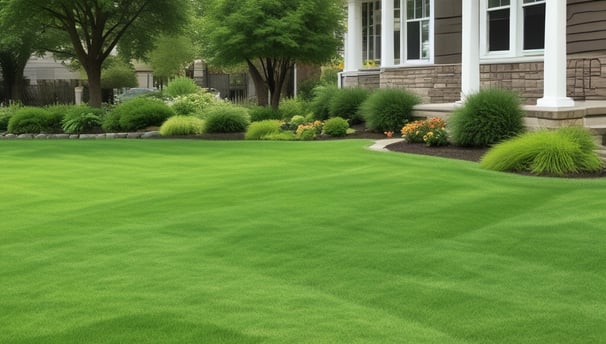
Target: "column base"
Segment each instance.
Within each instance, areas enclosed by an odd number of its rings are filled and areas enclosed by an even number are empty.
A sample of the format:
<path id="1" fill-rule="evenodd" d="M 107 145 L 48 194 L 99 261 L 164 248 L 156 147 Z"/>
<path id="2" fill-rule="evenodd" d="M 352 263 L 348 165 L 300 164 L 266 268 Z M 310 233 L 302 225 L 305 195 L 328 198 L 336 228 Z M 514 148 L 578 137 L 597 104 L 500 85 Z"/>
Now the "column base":
<path id="1" fill-rule="evenodd" d="M 562 107 L 571 107 L 575 106 L 575 103 L 573 99 L 566 97 L 545 97 L 537 100 L 537 106 L 548 107 L 555 107 L 553 108 Z"/>

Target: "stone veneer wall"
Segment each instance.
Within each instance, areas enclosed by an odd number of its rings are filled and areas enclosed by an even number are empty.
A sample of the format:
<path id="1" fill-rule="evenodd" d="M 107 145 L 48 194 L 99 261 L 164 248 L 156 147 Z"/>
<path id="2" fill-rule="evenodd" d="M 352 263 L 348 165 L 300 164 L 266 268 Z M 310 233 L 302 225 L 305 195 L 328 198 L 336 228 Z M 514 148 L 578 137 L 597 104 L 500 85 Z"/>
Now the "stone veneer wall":
<path id="1" fill-rule="evenodd" d="M 402 88 L 410 90 L 421 97 L 423 103 L 447 103 L 456 101 L 460 99 L 461 81 L 461 68 L 460 64 L 448 64 L 446 65 L 437 65 L 413 67 L 391 68 L 385 68 L 381 74 L 381 80 L 380 87 L 387 88 Z"/>
<path id="2" fill-rule="evenodd" d="M 422 98 L 423 103 L 445 103 L 457 101 L 460 97 L 461 77 L 460 79 L 461 68 L 460 64 L 448 64 L 446 65 L 437 65 L 413 67 L 385 68 L 380 74 L 380 83 L 366 83 L 365 87 L 404 88 L 410 90 Z M 513 90 L 519 93 L 524 104 L 535 105 L 537 99 L 543 97 L 543 62 L 524 62 L 517 63 L 481 64 L 480 69 L 480 78 L 481 88 L 501 88 Z M 577 100 L 606 100 L 606 56 L 600 56 L 591 58 L 577 57 L 568 58 L 567 78 L 567 95 Z"/>
<path id="3" fill-rule="evenodd" d="M 354 73 L 348 73 L 343 76 L 342 83 L 343 87 L 359 87 L 371 89 L 375 89 L 380 87 L 380 70 L 374 70 L 362 71 Z"/>

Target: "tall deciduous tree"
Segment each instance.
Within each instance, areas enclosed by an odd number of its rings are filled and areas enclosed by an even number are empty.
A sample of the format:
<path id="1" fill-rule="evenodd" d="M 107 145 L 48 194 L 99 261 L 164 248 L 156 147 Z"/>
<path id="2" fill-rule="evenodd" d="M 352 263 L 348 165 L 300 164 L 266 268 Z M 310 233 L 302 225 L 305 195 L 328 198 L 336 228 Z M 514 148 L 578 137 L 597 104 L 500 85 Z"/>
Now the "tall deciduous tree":
<path id="1" fill-rule="evenodd" d="M 26 0 L 9 0 L 12 17 L 16 20 L 20 18 L 34 18 L 44 25 L 46 31 L 57 33 L 63 40 L 49 46 L 47 50 L 63 56 L 67 56 L 77 59 L 87 74 L 89 87 L 90 105 L 100 106 L 102 101 L 101 84 L 101 72 L 103 63 L 120 43 L 120 52 L 133 57 L 142 57 L 153 45 L 154 38 L 162 32 L 175 32 L 187 23 L 190 0 Z"/>
<path id="2" fill-rule="evenodd" d="M 338 48 L 342 46 L 343 0 L 209 0 L 210 4 L 203 15 L 204 57 L 213 64 L 227 66 L 245 62 L 248 67 L 256 88 L 259 104 L 266 105 L 268 99 L 263 97 L 269 89 L 270 103 L 274 109 L 278 107 L 283 87 L 296 62 L 309 63 L 324 63 L 337 54 Z"/>
<path id="3" fill-rule="evenodd" d="M 194 59 L 196 54 L 196 50 L 191 38 L 184 35 L 174 36 L 162 35 L 156 40 L 154 49 L 149 53 L 148 58 L 155 77 L 160 78 L 164 81 L 168 81 L 171 77 L 183 75 L 185 69 Z"/>

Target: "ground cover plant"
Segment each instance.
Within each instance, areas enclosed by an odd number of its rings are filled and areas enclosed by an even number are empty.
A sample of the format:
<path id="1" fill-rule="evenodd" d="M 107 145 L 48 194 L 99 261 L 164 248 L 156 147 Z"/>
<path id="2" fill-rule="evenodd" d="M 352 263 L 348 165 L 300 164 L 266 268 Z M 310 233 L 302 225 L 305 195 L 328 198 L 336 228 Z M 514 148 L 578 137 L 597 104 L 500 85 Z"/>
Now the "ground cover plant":
<path id="1" fill-rule="evenodd" d="M 606 253 L 604 180 L 566 180 L 505 174 L 480 169 L 476 163 L 395 153 L 377 153 L 365 148 L 371 141 L 354 140 L 302 142 L 164 140 L 84 141 L 58 140 L 2 141 L 0 148 L 2 182 L 0 240 L 0 343 L 447 343 L 601 343 L 606 336 L 604 264 Z"/>

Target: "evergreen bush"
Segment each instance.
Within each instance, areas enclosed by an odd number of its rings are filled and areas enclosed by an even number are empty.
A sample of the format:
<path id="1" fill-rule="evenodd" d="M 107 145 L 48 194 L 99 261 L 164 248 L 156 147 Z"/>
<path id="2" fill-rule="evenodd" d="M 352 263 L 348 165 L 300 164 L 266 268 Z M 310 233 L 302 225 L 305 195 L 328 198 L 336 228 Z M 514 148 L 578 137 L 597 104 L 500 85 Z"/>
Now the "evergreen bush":
<path id="1" fill-rule="evenodd" d="M 103 128 L 108 131 L 135 131 L 147 128 L 153 126 L 161 126 L 167 119 L 175 114 L 173 110 L 167 105 L 162 102 L 162 101 L 150 98 L 134 98 L 118 105 L 109 115 L 105 116 L 103 124 Z"/>
<path id="2" fill-rule="evenodd" d="M 521 108 L 521 104 L 518 96 L 514 93 L 499 89 L 488 89 L 469 96 L 462 107 L 456 110 L 449 118 L 448 125 L 450 129 L 451 139 L 455 144 L 463 146 L 484 147 L 500 142 L 520 134 L 524 128 L 523 123 L 524 113 Z"/>
<path id="3" fill-rule="evenodd" d="M 362 88 L 340 88 L 333 96 L 329 103 L 329 117 L 340 117 L 348 120 L 353 124 L 360 123 L 364 120 L 360 113 L 360 105 L 366 100 L 369 95 L 369 90 Z"/>
<path id="4" fill-rule="evenodd" d="M 379 89 L 369 96 L 360 107 L 360 112 L 366 121 L 366 125 L 369 129 L 380 132 L 398 132 L 407 123 L 412 119 L 412 111 L 414 106 L 420 102 L 420 98 L 408 91 L 399 89 Z"/>
<path id="5" fill-rule="evenodd" d="M 62 121 L 62 128 L 65 133 L 72 134 L 76 134 L 92 132 L 96 132 L 100 130 L 102 122 L 101 116 L 104 114 L 104 110 L 84 105 L 74 106 L 68 108 Z"/>
<path id="6" fill-rule="evenodd" d="M 18 135 L 21 134 L 36 134 L 44 132 L 47 132 L 51 118 L 47 108 L 33 107 L 24 107 L 17 110 L 14 115 L 11 116 L 7 126 L 8 132 Z"/>
<path id="7" fill-rule="evenodd" d="M 330 102 L 334 95 L 338 92 L 338 88 L 333 86 L 318 86 L 313 91 L 313 98 L 310 104 L 310 109 L 314 116 L 314 119 L 323 121 L 330 117 Z"/>
<path id="8" fill-rule="evenodd" d="M 205 132 L 208 133 L 228 133 L 245 132 L 250 122 L 250 121 L 247 109 L 235 106 L 216 106 L 209 109 L 206 115 Z"/>
<path id="9" fill-rule="evenodd" d="M 280 111 L 272 108 L 273 107 L 267 107 L 257 106 L 250 109 L 249 112 L 251 122 L 263 121 L 266 120 L 278 120 L 282 119 L 282 115 Z"/>

